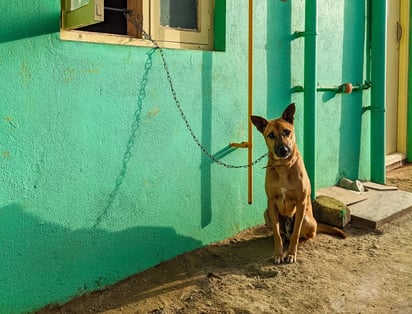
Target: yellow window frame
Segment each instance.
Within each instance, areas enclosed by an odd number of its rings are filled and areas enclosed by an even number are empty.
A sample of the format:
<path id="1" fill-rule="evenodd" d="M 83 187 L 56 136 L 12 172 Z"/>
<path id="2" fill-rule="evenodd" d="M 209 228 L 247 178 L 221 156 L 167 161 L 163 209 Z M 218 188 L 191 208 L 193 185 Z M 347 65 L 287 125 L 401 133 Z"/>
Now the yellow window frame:
<path id="1" fill-rule="evenodd" d="M 160 0 L 128 0 L 127 4 L 129 9 L 133 10 L 139 21 L 143 21 L 143 29 L 157 42 L 160 47 L 169 48 L 211 50 L 213 49 L 213 25 L 212 20 L 215 0 L 198 0 L 198 31 L 163 27 L 160 24 Z M 67 40 L 100 43 L 141 46 L 154 46 L 149 40 L 142 39 L 139 31 L 129 22 L 127 24 L 127 35 L 119 35 L 104 33 L 80 31 L 75 29 L 85 26 L 104 21 L 104 14 L 96 17 L 96 12 L 100 14 L 104 9 L 104 0 L 61 0 L 62 10 L 62 22 L 60 36 L 61 40 Z M 75 10 L 71 10 L 70 5 L 71 1 L 81 1 L 88 2 L 87 5 L 81 7 Z"/>

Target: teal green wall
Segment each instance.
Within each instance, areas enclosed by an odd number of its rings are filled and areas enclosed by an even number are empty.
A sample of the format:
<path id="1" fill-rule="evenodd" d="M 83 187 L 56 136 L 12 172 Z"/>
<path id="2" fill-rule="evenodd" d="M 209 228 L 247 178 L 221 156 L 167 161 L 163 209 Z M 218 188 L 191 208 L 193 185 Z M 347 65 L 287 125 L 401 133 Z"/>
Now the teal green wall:
<path id="1" fill-rule="evenodd" d="M 354 92 L 350 94 L 338 94 L 333 97 L 330 92 L 319 92 L 317 102 L 318 119 L 317 124 L 317 187 L 330 185 L 333 179 L 338 180 L 343 176 L 353 179 L 369 179 L 369 127 L 370 121 L 369 112 L 363 113 L 362 107 L 369 105 L 370 90 L 363 92 Z M 365 50 L 366 41 L 364 37 L 366 26 L 366 17 L 365 1 L 341 1 L 333 2 L 324 0 L 318 2 L 319 11 L 318 32 L 318 84 L 323 87 L 349 82 L 355 85 L 361 84 L 369 78 L 366 65 Z"/>
<path id="2" fill-rule="evenodd" d="M 174 104 L 158 52 L 146 48 L 70 42 L 59 40 L 59 0 L 38 0 L 28 6 L 27 1 L 15 0 L 12 5 L 0 1 L 0 66 L 2 79 L 0 111 L 0 313 L 18 313 L 32 310 L 54 302 L 63 302 L 79 294 L 106 286 L 182 253 L 232 235 L 247 227 L 262 223 L 262 214 L 266 202 L 263 188 L 264 164 L 256 165 L 254 173 L 254 204 L 247 206 L 247 170 L 227 169 L 210 162 L 193 142 Z M 230 142 L 246 141 L 247 132 L 247 1 L 226 0 L 226 40 L 224 52 L 164 50 L 179 99 L 193 130 L 212 153 L 224 150 Z M 290 101 L 296 102 L 298 109 L 296 123 L 299 145 L 303 142 L 303 93 L 291 94 L 291 87 L 303 83 L 303 39 L 291 40 L 293 31 L 304 29 L 304 1 L 270 1 L 255 2 L 255 55 L 254 92 L 255 114 L 276 117 Z M 365 178 L 369 177 L 368 135 L 369 123 L 367 114 L 362 115 L 362 106 L 368 106 L 368 94 L 337 95 L 331 98 L 318 93 L 317 186 L 334 184 L 339 175 Z M 318 77 L 319 85 L 337 85 L 345 81 L 360 82 L 364 81 L 364 10 L 359 0 L 339 2 L 319 0 Z M 224 157 L 225 163 L 246 164 L 247 151 L 239 149 Z M 266 150 L 259 134 L 254 132 L 254 155 L 259 156 Z"/>

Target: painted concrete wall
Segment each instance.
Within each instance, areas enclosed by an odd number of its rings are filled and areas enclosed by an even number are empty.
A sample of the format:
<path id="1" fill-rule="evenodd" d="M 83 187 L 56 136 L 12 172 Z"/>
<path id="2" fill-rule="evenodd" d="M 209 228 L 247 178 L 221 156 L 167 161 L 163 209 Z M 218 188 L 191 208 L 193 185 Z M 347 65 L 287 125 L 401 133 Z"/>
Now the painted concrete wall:
<path id="1" fill-rule="evenodd" d="M 247 170 L 227 169 L 211 163 L 194 143 L 173 102 L 158 52 L 147 48 L 68 42 L 59 40 L 59 0 L 38 0 L 28 6 L 27 1 L 17 0 L 12 4 L 0 2 L 0 67 L 2 80 L 0 110 L 0 313 L 18 313 L 32 310 L 54 302 L 63 302 L 76 295 L 103 287 L 179 254 L 227 237 L 247 227 L 262 223 L 262 212 L 266 205 L 263 189 L 264 165 L 255 166 L 254 203 L 247 206 Z M 226 33 L 226 52 L 164 50 L 179 99 L 193 130 L 212 154 L 226 148 L 228 143 L 247 140 L 247 1 L 227 0 Z M 304 1 L 271 1 L 255 2 L 255 114 L 276 117 L 290 101 L 296 101 L 298 110 L 296 122 L 299 145 L 303 140 L 303 94 L 290 94 L 291 86 L 303 84 L 303 39 L 291 41 L 291 33 L 304 28 Z M 319 92 L 318 109 L 317 186 L 334 184 L 339 175 L 369 178 L 368 117 L 362 114 L 361 108 L 368 105 L 368 94 L 337 95 L 330 99 Z M 322 0 L 319 4 L 319 85 L 335 85 L 345 81 L 362 82 L 364 78 L 364 11 L 362 1 L 354 0 L 341 2 Z M 237 150 L 224 158 L 225 163 L 246 164 L 246 150 Z M 259 134 L 255 131 L 255 157 L 266 151 Z"/>
<path id="2" fill-rule="evenodd" d="M 370 89 L 364 92 L 354 92 L 350 94 L 339 94 L 334 96 L 327 92 L 318 93 L 317 107 L 318 117 L 317 176 L 317 187 L 330 185 L 333 179 L 337 180 L 343 176 L 353 179 L 365 179 L 369 177 L 369 152 L 370 148 L 369 141 L 369 135 L 370 112 L 363 112 L 362 106 L 369 106 Z M 364 35 L 366 31 L 366 14 L 365 1 L 342 1 L 336 2 L 322 0 L 317 2 L 319 6 L 318 41 L 318 86 L 329 86 L 349 82 L 355 84 L 361 84 L 366 80 L 370 80 L 367 67 L 368 63 L 365 56 L 366 39 Z"/>

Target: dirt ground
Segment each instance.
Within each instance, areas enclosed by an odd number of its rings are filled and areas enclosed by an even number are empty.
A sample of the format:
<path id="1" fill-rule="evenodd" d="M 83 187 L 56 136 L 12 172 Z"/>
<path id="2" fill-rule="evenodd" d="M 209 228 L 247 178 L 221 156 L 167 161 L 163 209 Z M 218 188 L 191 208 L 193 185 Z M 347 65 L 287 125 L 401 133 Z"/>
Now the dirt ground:
<path id="1" fill-rule="evenodd" d="M 379 230 L 365 230 L 349 225 L 345 229 L 349 236 L 344 240 L 321 234 L 299 247 L 297 264 L 274 265 L 270 259 L 272 252 L 272 237 L 267 229 L 261 226 L 242 232 L 235 237 L 181 256 L 123 281 L 102 291 L 85 295 L 62 306 L 43 309 L 40 313 L 152 313 L 156 314 L 191 313 L 363 313 L 412 313 L 412 244 L 410 240 L 412 231 L 412 214 L 407 214 L 384 226 Z M 412 164 L 399 169 L 391 170 L 387 175 L 387 185 L 397 185 L 402 190 L 412 191 Z"/>

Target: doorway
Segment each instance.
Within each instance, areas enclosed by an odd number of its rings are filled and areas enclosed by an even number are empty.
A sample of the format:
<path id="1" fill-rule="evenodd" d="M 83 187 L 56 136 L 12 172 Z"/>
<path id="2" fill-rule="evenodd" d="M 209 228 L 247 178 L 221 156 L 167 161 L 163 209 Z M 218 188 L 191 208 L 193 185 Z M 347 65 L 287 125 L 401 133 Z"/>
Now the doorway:
<path id="1" fill-rule="evenodd" d="M 408 71 L 408 56 L 409 34 L 409 0 L 392 0 L 387 2 L 387 17 L 387 54 L 386 77 L 386 146 L 386 165 L 387 169 L 401 165 L 406 157 L 406 132 L 407 134 L 406 122 Z"/>

